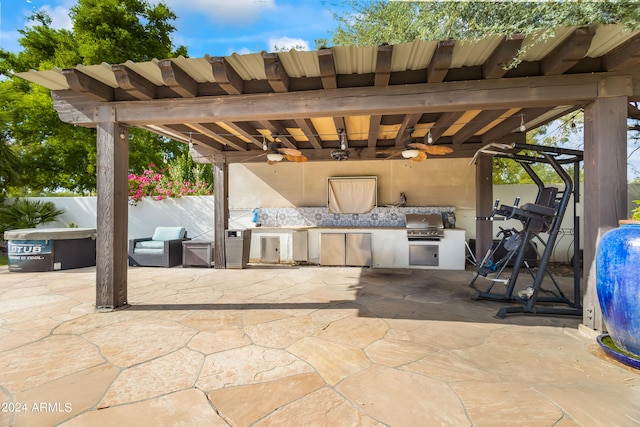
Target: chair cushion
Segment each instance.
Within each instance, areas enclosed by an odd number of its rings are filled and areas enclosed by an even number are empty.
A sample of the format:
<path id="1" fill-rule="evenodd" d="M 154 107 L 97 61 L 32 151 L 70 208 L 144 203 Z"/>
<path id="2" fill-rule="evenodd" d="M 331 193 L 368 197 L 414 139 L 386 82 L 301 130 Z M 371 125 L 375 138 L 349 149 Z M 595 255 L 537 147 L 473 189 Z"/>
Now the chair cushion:
<path id="1" fill-rule="evenodd" d="M 144 248 L 149 249 L 164 249 L 164 242 L 162 241 L 157 241 L 151 240 L 149 241 L 144 241 L 136 242 L 135 246 L 135 250 Z"/>
<path id="2" fill-rule="evenodd" d="M 183 239 L 186 231 L 184 227 L 156 227 L 152 240 L 159 241 L 172 240 L 176 240 Z"/>
<path id="3" fill-rule="evenodd" d="M 135 255 L 136 254 L 154 254 L 163 255 L 164 250 L 163 249 L 149 248 L 137 248 L 137 246 L 134 250 Z"/>

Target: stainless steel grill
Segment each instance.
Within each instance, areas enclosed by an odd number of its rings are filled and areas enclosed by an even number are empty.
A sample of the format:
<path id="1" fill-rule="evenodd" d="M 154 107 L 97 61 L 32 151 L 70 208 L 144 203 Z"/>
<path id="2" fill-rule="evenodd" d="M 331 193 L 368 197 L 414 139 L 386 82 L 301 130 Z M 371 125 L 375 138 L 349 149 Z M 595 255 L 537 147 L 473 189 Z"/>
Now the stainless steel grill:
<path id="1" fill-rule="evenodd" d="M 442 216 L 438 214 L 406 214 L 406 222 L 407 236 L 408 240 L 427 240 L 436 241 L 441 240 L 444 236 L 444 228 Z"/>

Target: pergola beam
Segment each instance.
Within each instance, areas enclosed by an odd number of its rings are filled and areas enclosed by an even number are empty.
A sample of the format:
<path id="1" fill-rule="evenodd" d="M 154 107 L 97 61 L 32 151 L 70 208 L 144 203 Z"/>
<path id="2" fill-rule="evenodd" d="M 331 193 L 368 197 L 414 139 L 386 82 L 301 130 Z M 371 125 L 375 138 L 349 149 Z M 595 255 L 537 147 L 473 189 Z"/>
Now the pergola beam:
<path id="1" fill-rule="evenodd" d="M 132 125 L 146 125 L 154 123 L 199 123 L 209 121 L 287 120 L 291 119 L 372 114 L 376 115 L 458 112 L 474 109 L 507 109 L 517 105 L 524 108 L 549 107 L 589 102 L 600 96 L 631 95 L 633 87 L 630 76 L 607 76 L 596 74 L 583 75 L 566 75 L 546 77 L 533 77 L 445 83 L 389 86 L 382 91 L 374 87 L 369 87 L 274 94 L 258 94 L 239 97 L 204 97 L 192 99 L 173 99 L 112 103 L 116 108 L 119 121 Z M 95 110 L 98 104 L 87 99 L 78 104 L 77 95 L 68 97 L 68 93 L 53 91 L 54 105 L 63 121 L 81 125 L 90 125 L 95 122 Z"/>

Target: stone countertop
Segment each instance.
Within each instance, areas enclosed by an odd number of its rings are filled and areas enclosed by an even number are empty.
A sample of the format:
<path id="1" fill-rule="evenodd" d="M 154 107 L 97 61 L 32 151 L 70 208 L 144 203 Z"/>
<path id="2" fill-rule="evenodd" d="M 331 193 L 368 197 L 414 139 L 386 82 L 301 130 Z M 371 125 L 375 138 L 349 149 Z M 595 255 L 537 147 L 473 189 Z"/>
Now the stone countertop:
<path id="1" fill-rule="evenodd" d="M 269 232 L 284 232 L 293 231 L 316 230 L 347 230 L 351 229 L 362 230 L 398 230 L 403 231 L 407 228 L 403 226 L 385 226 L 381 227 L 369 226 L 284 226 L 280 227 L 259 227 L 247 228 L 255 233 L 259 233 L 260 231 Z M 450 230 L 458 230 L 465 231 L 461 228 L 453 228 L 451 229 L 445 229 L 445 231 Z"/>

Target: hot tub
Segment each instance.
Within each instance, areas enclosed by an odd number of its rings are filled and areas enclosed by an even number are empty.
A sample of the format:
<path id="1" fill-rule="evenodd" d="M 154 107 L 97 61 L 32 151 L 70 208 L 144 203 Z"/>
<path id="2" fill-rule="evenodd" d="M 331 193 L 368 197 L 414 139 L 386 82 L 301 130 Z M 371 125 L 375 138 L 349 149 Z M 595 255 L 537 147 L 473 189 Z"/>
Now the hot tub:
<path id="1" fill-rule="evenodd" d="M 22 229 L 12 230 L 4 232 L 4 238 L 8 243 L 8 263 L 9 271 L 20 272 L 38 272 L 78 268 L 96 265 L 96 229 L 90 228 L 50 228 L 46 229 Z"/>

